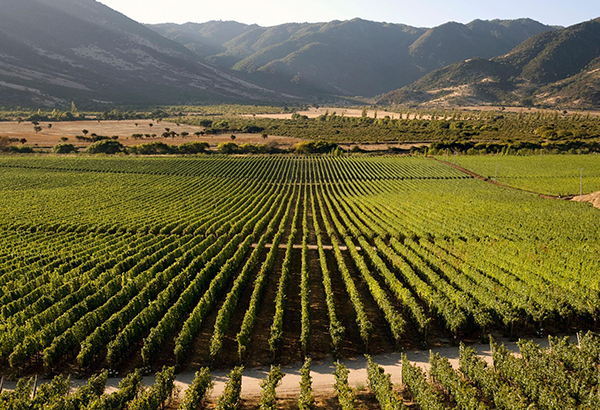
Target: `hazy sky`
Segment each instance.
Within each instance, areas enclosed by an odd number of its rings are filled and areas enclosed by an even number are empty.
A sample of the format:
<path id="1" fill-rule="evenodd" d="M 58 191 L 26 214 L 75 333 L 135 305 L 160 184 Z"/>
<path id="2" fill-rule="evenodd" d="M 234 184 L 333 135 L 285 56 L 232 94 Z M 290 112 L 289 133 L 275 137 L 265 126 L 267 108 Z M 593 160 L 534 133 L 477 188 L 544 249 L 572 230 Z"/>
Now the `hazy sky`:
<path id="1" fill-rule="evenodd" d="M 463 0 L 307 0 L 294 1 L 274 0 L 220 0 L 214 1 L 192 0 L 98 0 L 110 7 L 142 23 L 185 22 L 205 22 L 211 20 L 233 20 L 245 23 L 255 23 L 266 26 L 290 22 L 319 22 L 335 20 L 345 20 L 357 17 L 369 20 L 408 24 L 413 26 L 430 27 L 449 21 L 468 22 L 474 19 L 509 19 L 529 17 L 547 24 L 567 26 L 600 16 L 600 0 L 497 0 L 493 1 Z"/>

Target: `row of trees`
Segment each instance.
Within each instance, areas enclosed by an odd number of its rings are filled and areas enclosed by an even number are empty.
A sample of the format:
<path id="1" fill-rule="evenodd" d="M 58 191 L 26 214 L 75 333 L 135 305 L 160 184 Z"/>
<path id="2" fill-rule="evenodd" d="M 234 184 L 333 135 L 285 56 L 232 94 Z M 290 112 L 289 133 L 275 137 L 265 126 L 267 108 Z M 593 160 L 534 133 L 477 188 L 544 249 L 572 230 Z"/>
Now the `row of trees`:
<path id="1" fill-rule="evenodd" d="M 539 142 L 556 141 L 591 140 L 596 141 L 600 139 L 600 118 L 588 115 L 551 113 L 514 113 L 489 111 L 471 112 L 431 110 L 433 111 L 413 113 L 399 113 L 398 117 L 386 116 L 382 118 L 364 117 L 347 117 L 328 113 L 316 118 L 310 118 L 297 114 L 288 120 L 261 118 L 242 118 L 238 117 L 211 119 L 191 116 L 177 119 L 181 122 L 206 127 L 207 132 L 262 132 L 267 134 L 309 139 L 319 139 L 332 142 L 362 142 L 366 143 L 420 141 L 496 141 L 507 142 L 518 141 Z"/>

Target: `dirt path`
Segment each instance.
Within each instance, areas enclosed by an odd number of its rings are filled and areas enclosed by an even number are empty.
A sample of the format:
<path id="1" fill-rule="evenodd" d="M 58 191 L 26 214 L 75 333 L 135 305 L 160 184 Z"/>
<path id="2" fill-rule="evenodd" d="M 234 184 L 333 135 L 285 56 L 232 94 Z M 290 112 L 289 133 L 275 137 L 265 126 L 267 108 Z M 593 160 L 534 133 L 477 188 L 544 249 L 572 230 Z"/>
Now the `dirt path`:
<path id="1" fill-rule="evenodd" d="M 317 108 L 311 107 L 307 110 L 303 111 L 298 111 L 297 114 L 306 116 L 309 118 L 314 118 L 329 113 L 329 115 L 334 114 L 338 116 L 353 117 L 358 118 L 363 115 L 363 110 L 358 108 L 328 107 L 321 107 Z M 376 117 L 381 118 L 388 117 L 398 119 L 401 115 L 400 113 L 381 110 L 370 109 L 366 111 L 366 116 L 372 118 Z M 291 119 L 294 113 L 281 113 L 279 114 L 259 114 L 253 115 L 251 114 L 241 115 L 241 117 L 248 118 L 258 118 L 281 119 Z M 406 119 L 406 114 L 402 117 Z"/>
<path id="2" fill-rule="evenodd" d="M 333 373 L 335 366 L 332 359 L 313 362 L 311 370 L 314 392 L 320 395 L 334 394 L 333 384 L 334 380 Z M 256 368 L 248 369 L 244 372 L 242 387 L 242 398 L 260 397 L 262 391 L 259 382 L 268 375 L 269 367 Z M 286 374 L 277 390 L 278 397 L 296 396 L 299 394 L 300 372 L 301 362 L 295 365 L 283 367 L 282 372 Z M 349 370 L 349 384 L 360 389 L 367 386 L 366 358 L 362 357 L 343 360 Z M 401 367 L 402 353 L 392 353 L 388 354 L 374 355 L 373 359 L 391 375 L 393 384 L 401 384 Z M 215 386 L 211 395 L 211 400 L 216 400 L 223 390 L 228 377 L 228 371 L 216 371 L 212 373 Z M 406 352 L 409 360 L 428 370 L 429 350 L 413 350 Z M 442 347 L 431 350 L 449 359 L 454 367 L 458 368 L 459 347 Z M 180 394 L 183 398 L 184 391 L 191 384 L 194 375 L 191 371 L 177 375 L 176 384 L 180 390 Z M 472 346 L 488 363 L 492 363 L 491 352 L 489 344 L 478 344 Z M 497 342 L 504 343 L 511 351 L 518 352 L 517 342 L 509 342 L 508 339 L 497 338 Z M 116 379 L 109 379 L 107 391 L 115 391 L 120 380 Z M 543 347 L 548 347 L 548 338 L 532 339 Z M 143 382 L 147 385 L 152 385 L 154 377 L 146 377 Z M 576 342 L 576 336 L 571 336 L 571 342 Z"/>
<path id="3" fill-rule="evenodd" d="M 542 198 L 564 200 L 571 200 L 577 202 L 587 202 L 592 204 L 595 208 L 600 209 L 600 191 L 580 196 L 564 196 L 564 197 L 545 194 L 508 185 L 502 184 L 480 175 L 458 165 L 432 158 L 435 160 L 443 163 L 475 178 L 479 179 L 494 185 L 506 188 L 538 195 Z"/>
<path id="4" fill-rule="evenodd" d="M 550 199 L 554 199 L 569 200 L 574 198 L 566 196 L 564 197 L 550 195 L 512 186 L 503 184 L 495 181 L 491 179 L 478 174 L 472 171 L 455 164 L 437 159 L 438 158 L 430 157 L 434 160 L 440 162 L 458 170 L 472 177 L 489 183 L 497 186 L 510 189 L 534 194 L 538 195 L 543 198 Z"/>
<path id="5" fill-rule="evenodd" d="M 572 201 L 581 202 L 587 202 L 591 203 L 594 207 L 600 209 L 600 192 L 593 192 L 595 193 L 585 194 L 587 195 L 577 196 L 572 198 Z"/>
<path id="6" fill-rule="evenodd" d="M 314 361 L 311 370 L 314 393 L 320 395 L 334 394 L 333 385 L 334 381 L 333 372 L 335 368 L 333 359 L 329 358 L 321 361 Z M 247 368 L 243 374 L 242 391 L 242 399 L 255 398 L 261 395 L 262 390 L 259 384 L 261 380 L 267 376 L 269 367 Z M 300 371 L 301 363 L 297 363 L 293 365 L 281 367 L 285 376 L 277 390 L 278 397 L 293 397 L 299 394 Z M 356 358 L 342 360 L 349 370 L 349 382 L 351 386 L 361 389 L 367 386 L 366 359 L 361 356 Z M 387 354 L 373 355 L 373 359 L 389 373 L 394 384 L 401 383 L 401 367 L 402 353 L 391 353 Z M 211 394 L 211 400 L 215 400 L 222 393 L 229 374 L 228 370 L 218 370 L 211 373 L 215 386 Z M 412 350 L 405 352 L 409 360 L 427 370 L 430 350 Z M 455 346 L 430 349 L 434 352 L 448 358 L 454 367 L 458 367 L 459 348 Z M 176 382 L 181 397 L 192 382 L 195 372 L 187 371 L 177 375 Z M 477 344 L 472 346 L 488 363 L 492 363 L 491 352 L 489 344 Z M 508 349 L 518 353 L 518 347 L 516 342 L 511 342 L 504 338 L 497 338 L 498 343 L 504 343 Z M 110 378 L 107 384 L 107 393 L 116 391 L 120 378 Z M 548 338 L 535 338 L 534 341 L 544 347 L 548 347 Z M 17 383 L 5 380 L 3 388 L 12 391 Z M 148 376 L 144 378 L 144 385 L 153 385 L 155 376 Z M 71 384 L 74 388 L 83 384 L 86 381 L 74 379 Z M 570 337 L 572 343 L 576 343 L 577 339 L 574 335 Z"/>

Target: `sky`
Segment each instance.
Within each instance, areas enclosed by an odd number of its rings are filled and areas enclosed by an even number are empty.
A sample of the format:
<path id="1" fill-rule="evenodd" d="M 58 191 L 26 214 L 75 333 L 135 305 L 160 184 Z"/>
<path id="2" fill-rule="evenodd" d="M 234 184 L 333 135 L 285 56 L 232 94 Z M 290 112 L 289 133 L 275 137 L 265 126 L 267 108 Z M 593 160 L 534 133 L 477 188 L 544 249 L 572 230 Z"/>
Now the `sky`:
<path id="1" fill-rule="evenodd" d="M 475 19 L 511 19 L 527 17 L 537 20 L 545 24 L 567 26 L 595 18 L 600 17 L 600 0 L 497 0 L 493 1 L 461 0 L 314 0 L 287 1 L 279 0 L 221 0 L 215 1 L 193 0 L 99 0 L 99 1 L 137 21 L 144 23 L 159 23 L 172 22 L 176 23 L 195 22 L 199 23 L 214 20 L 233 20 L 244 23 L 268 26 L 292 22 L 324 22 L 334 20 L 348 20 L 356 17 L 380 22 L 399 23 L 420 27 L 432 27 L 451 21 L 466 23 Z"/>

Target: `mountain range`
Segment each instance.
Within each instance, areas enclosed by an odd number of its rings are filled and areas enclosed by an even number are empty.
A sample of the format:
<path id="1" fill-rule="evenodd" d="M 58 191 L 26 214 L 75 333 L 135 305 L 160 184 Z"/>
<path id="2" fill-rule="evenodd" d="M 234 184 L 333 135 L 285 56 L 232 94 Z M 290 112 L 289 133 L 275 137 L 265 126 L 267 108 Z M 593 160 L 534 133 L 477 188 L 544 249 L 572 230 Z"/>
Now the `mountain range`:
<path id="1" fill-rule="evenodd" d="M 277 93 L 259 87 L 199 59 L 195 53 L 94 0 L 2 0 L 0 18 L 0 106 L 47 106 L 64 105 L 73 101 L 101 104 L 105 103 L 134 104 L 138 105 L 162 103 L 224 101 L 271 101 L 284 98 Z"/>
<path id="2" fill-rule="evenodd" d="M 184 45 L 206 61 L 225 69 L 232 69 L 249 80 L 265 86 L 272 85 L 285 92 L 370 97 L 410 84 L 435 69 L 472 57 L 492 57 L 506 53 L 531 36 L 557 29 L 529 19 L 511 20 L 474 21 L 466 25 L 453 22 L 429 29 L 357 19 L 324 23 L 288 24 L 266 27 L 229 22 L 190 23 L 181 25 L 165 24 L 148 26 L 165 37 Z"/>
<path id="3" fill-rule="evenodd" d="M 285 103 L 339 103 L 357 96 L 371 98 L 379 96 L 381 104 L 436 104 L 506 102 L 574 105 L 584 107 L 599 106 L 600 48 L 599 19 L 566 28 L 545 25 L 530 19 L 475 21 L 465 24 L 450 22 L 431 29 L 357 19 L 322 23 L 294 23 L 268 27 L 224 21 L 202 23 L 143 25 L 94 0 L 2 0 L 0 18 L 0 106 L 69 106 L 72 101 L 82 108 L 115 105 L 144 106 L 163 104 L 236 103 L 268 104 Z"/>
<path id="4" fill-rule="evenodd" d="M 539 105 L 543 106 L 587 109 L 600 107 L 600 18 L 555 31 L 543 33 L 528 39 L 504 55 L 489 59 L 475 58 L 466 60 L 434 71 L 412 84 L 401 89 L 388 93 L 378 100 L 382 104 L 424 103 L 433 104 L 475 105 L 484 103 L 503 104 Z"/>

